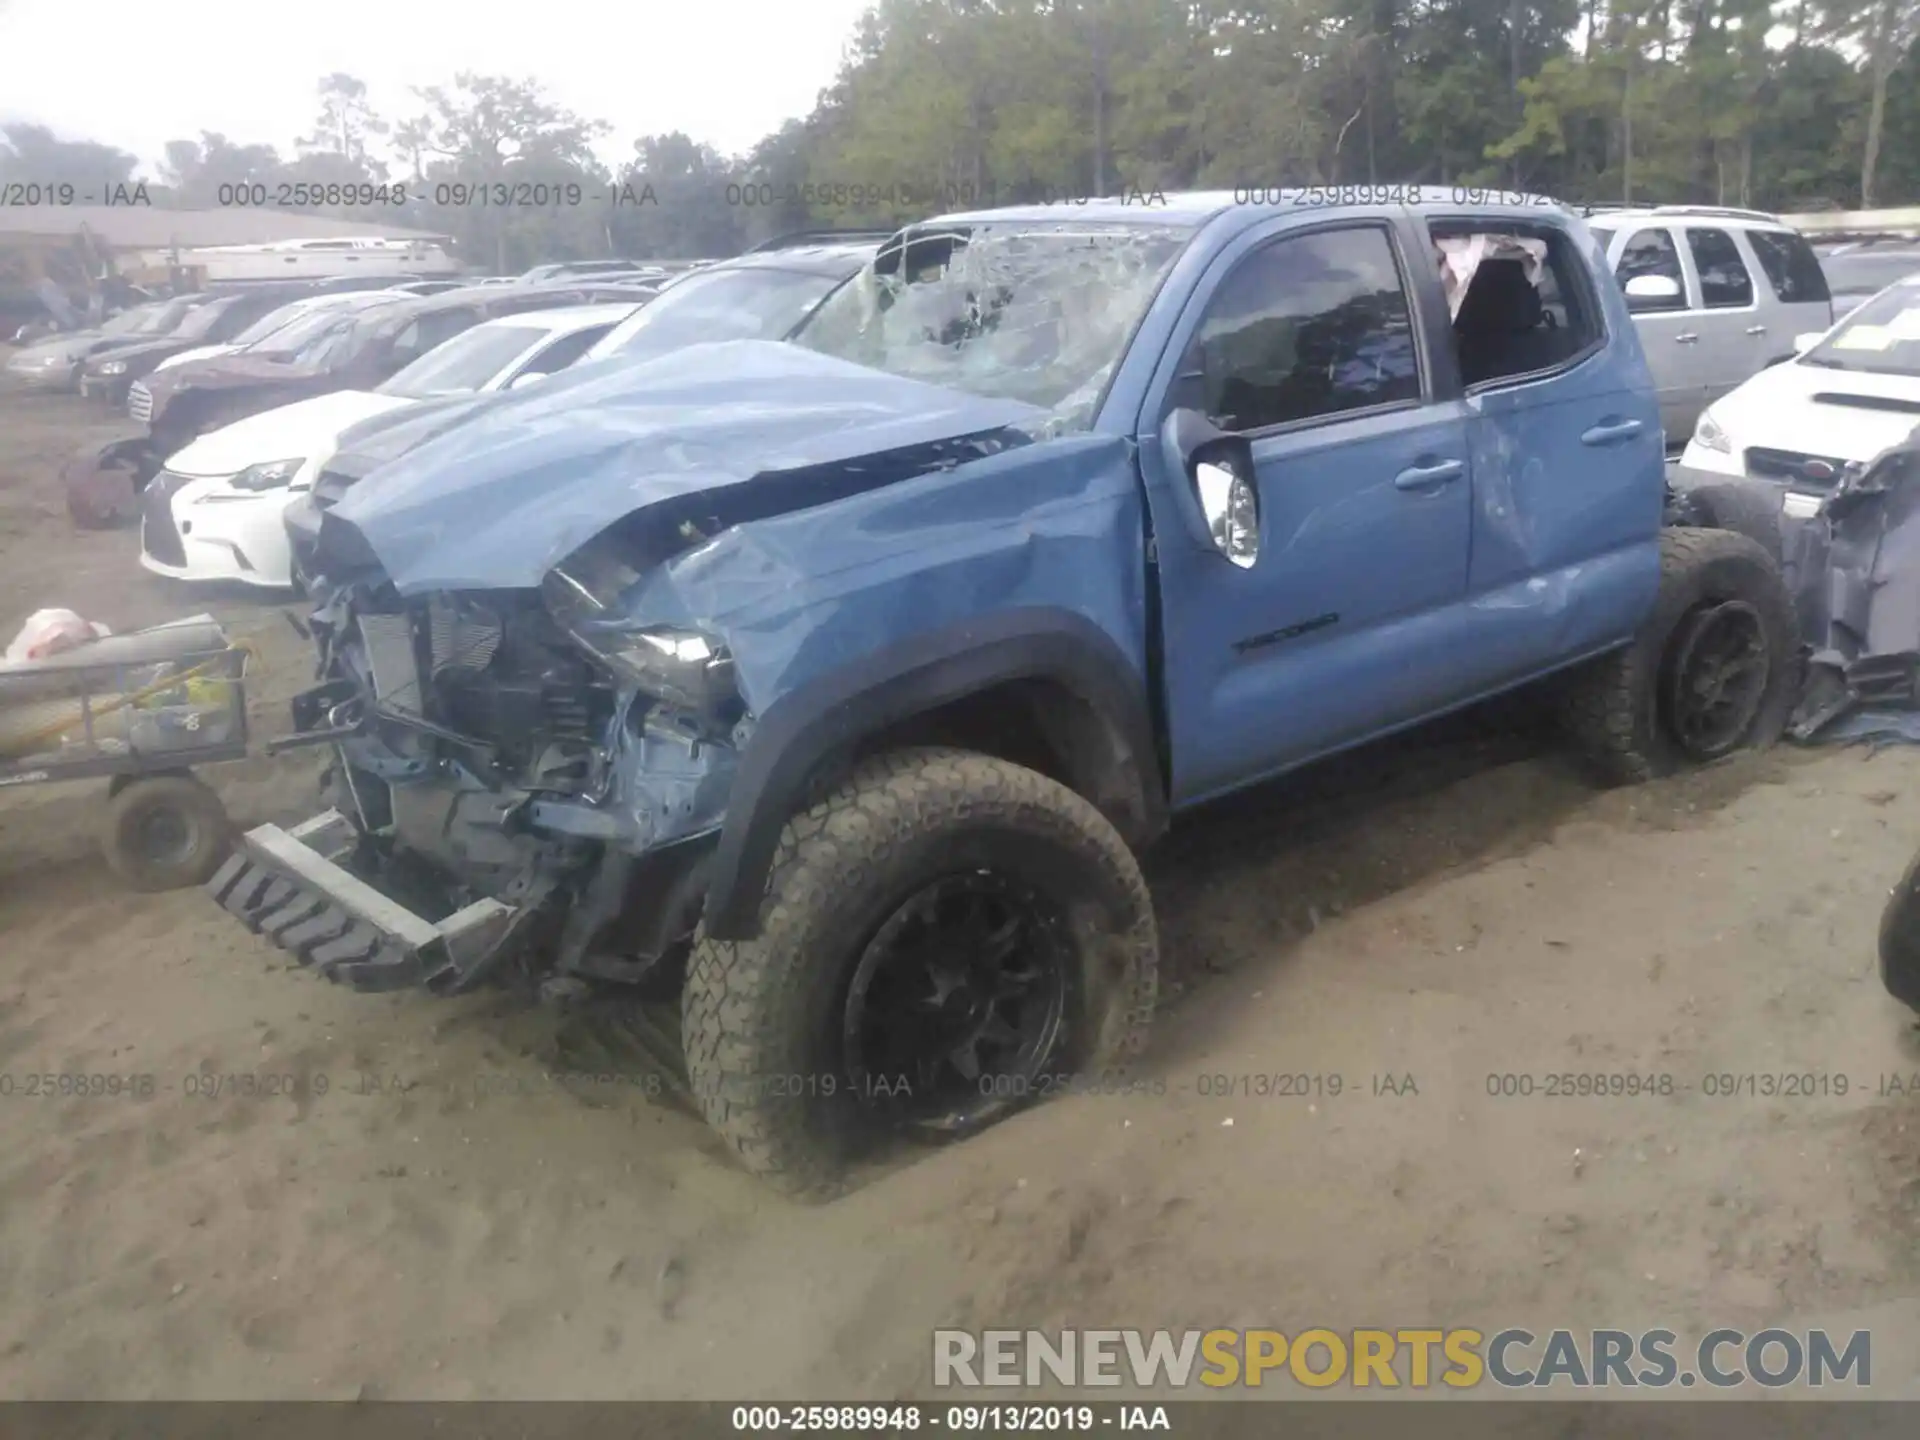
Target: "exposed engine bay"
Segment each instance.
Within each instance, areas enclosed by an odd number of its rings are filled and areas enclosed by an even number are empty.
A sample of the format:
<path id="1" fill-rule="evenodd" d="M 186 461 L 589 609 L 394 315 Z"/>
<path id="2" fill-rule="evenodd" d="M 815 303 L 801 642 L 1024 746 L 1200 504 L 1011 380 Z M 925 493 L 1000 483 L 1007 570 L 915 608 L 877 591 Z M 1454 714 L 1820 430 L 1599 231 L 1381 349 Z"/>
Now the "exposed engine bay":
<path id="1" fill-rule="evenodd" d="M 433 920 L 485 898 L 516 907 L 512 934 L 471 960 L 455 989 L 480 981 L 513 952 L 561 974 L 616 981 L 639 981 L 691 933 L 698 917 L 698 863 L 718 829 L 735 758 L 751 727 L 725 646 L 698 632 L 635 625 L 614 604 L 658 562 L 702 537 L 697 528 L 664 523 L 616 528 L 551 572 L 539 591 L 441 592 L 404 600 L 381 577 L 364 575 L 327 591 L 310 619 L 319 654 L 319 684 L 294 699 L 295 732 L 280 747 L 328 742 L 337 756 L 326 780 L 332 802 L 357 834 L 346 868 Z M 552 943 L 527 946 L 531 929 Z"/>

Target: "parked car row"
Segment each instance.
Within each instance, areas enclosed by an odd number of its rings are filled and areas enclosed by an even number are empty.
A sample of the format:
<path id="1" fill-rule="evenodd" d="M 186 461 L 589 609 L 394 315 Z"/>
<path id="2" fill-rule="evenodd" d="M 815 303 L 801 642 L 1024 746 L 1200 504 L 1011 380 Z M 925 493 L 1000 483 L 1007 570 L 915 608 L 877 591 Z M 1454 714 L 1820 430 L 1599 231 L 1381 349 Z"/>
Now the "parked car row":
<path id="1" fill-rule="evenodd" d="M 488 401 L 589 361 L 627 364 L 701 342 L 743 338 L 784 339 L 873 252 L 873 243 L 855 242 L 763 251 L 689 272 L 659 293 L 617 280 L 469 288 L 418 301 L 307 302 L 289 323 L 240 351 L 155 372 L 134 388 L 129 413 L 149 429 L 141 465 L 167 457 L 142 498 L 142 562 L 149 570 L 181 580 L 223 580 L 278 589 L 301 581 L 290 542 L 311 542 L 321 509 L 337 500 L 360 474 L 482 411 Z"/>

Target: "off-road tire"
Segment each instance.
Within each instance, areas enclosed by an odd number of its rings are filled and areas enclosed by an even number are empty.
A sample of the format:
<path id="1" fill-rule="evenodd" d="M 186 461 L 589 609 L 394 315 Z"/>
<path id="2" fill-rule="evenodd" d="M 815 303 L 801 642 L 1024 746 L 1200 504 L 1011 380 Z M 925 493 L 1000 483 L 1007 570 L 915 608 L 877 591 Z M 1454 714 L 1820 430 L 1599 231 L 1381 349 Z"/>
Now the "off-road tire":
<path id="1" fill-rule="evenodd" d="M 189 774 L 169 774 L 138 777 L 112 791 L 100 826 L 100 848 L 109 867 L 128 887 L 145 892 L 157 892 L 205 883 L 219 867 L 231 846 L 232 826 L 222 803 L 210 788 Z M 164 812 L 187 836 L 183 846 L 175 855 L 152 855 L 144 838 L 155 816 Z"/>
<path id="2" fill-rule="evenodd" d="M 1749 481 L 1729 480 L 1698 485 L 1687 493 L 1700 525 L 1745 535 L 1759 543 L 1777 563 L 1782 559 L 1785 548 L 1782 496 L 1777 488 Z"/>
<path id="3" fill-rule="evenodd" d="M 1763 748 L 1779 738 L 1796 694 L 1800 650 L 1793 604 L 1777 563 L 1754 539 L 1730 530 L 1676 527 L 1661 532 L 1661 586 L 1652 612 L 1631 644 L 1587 664 L 1568 678 L 1561 691 L 1561 723 L 1596 776 L 1605 783 L 1635 783 L 1678 771 L 1692 762 L 1664 722 L 1660 695 L 1662 667 L 1683 620 L 1704 605 L 1739 599 L 1754 607 L 1763 626 L 1769 669 L 1761 699 L 1741 741 L 1742 748 Z"/>
<path id="4" fill-rule="evenodd" d="M 792 1197 L 813 1201 L 831 1198 L 870 1133 L 872 1114 L 848 1091 L 838 1036 L 846 990 L 862 948 L 881 921 L 911 893 L 937 876 L 979 866 L 984 856 L 1018 854 L 1021 873 L 1068 912 L 1078 1003 L 1071 1006 L 1048 1072 L 1080 1075 L 1112 1068 L 1139 1051 L 1150 1025 L 1157 992 L 1157 935 L 1150 897 L 1134 856 L 1110 822 L 1077 793 L 1034 771 L 982 753 L 915 747 L 867 761 L 785 825 L 769 877 L 757 938 L 730 943 L 699 935 L 683 995 L 683 1040 L 692 1090 L 707 1119 L 749 1169 Z M 1022 1094 L 982 1114 L 966 1130 L 977 1130 L 1034 1097 Z"/>
<path id="5" fill-rule="evenodd" d="M 1920 1011 L 1920 855 L 1916 855 L 1892 890 L 1882 915 L 1878 935 L 1878 956 L 1882 983 L 1889 993 L 1911 1009 Z"/>

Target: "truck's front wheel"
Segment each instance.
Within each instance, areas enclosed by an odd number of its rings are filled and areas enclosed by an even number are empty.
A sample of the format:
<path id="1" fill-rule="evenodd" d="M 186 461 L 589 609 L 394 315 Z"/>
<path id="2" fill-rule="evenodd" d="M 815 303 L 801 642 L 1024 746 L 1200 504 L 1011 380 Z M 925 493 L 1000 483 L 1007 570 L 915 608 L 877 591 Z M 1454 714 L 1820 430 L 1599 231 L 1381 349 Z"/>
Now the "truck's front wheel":
<path id="1" fill-rule="evenodd" d="M 876 1137 L 903 1129 L 950 1135 L 971 1132 L 1031 1100 L 1067 1089 L 1068 1078 L 1113 1066 L 1139 1048 L 1151 1018 L 1157 985 L 1157 936 L 1147 888 L 1132 855 L 1109 821 L 1073 791 L 1029 769 L 973 752 L 915 748 L 875 759 L 786 825 L 764 900 L 760 935 L 745 942 L 698 941 L 683 998 L 683 1030 L 690 1082 L 707 1118 L 750 1168 L 789 1193 L 815 1199 L 832 1192 L 847 1162 Z"/>

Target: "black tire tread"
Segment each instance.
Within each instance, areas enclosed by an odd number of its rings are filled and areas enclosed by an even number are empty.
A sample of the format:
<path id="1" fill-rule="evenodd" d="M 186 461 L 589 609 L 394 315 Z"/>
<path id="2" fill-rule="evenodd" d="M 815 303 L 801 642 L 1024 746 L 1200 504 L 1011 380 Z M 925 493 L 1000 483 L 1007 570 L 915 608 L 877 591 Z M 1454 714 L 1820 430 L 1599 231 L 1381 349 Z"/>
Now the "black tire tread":
<path id="1" fill-rule="evenodd" d="M 979 752 L 915 747 L 884 754 L 855 769 L 837 787 L 786 822 L 769 876 L 759 936 L 748 941 L 720 941 L 698 935 L 683 996 L 683 1042 L 690 1081 L 705 1118 L 750 1170 L 793 1198 L 830 1199 L 840 1180 L 834 1157 L 820 1155 L 782 1105 L 770 1104 L 750 1082 L 742 1099 L 730 1079 L 780 1073 L 785 1023 L 790 1015 L 791 955 L 838 893 L 851 889 L 897 835 L 948 822 L 971 822 L 993 812 L 1010 813 L 1096 855 L 1138 919 L 1125 939 L 1132 994 L 1103 1012 L 1110 1018 L 1083 1061 L 1083 1068 L 1110 1066 L 1138 1052 L 1148 1033 L 1157 996 L 1157 936 L 1148 889 L 1131 852 L 1106 818 L 1080 795 L 1037 772 Z"/>
<path id="2" fill-rule="evenodd" d="M 1787 653 L 1777 654 L 1769 693 L 1748 743 L 1757 748 L 1769 745 L 1781 735 L 1793 697 L 1790 670 L 1797 653 L 1791 642 L 1798 636 L 1792 601 L 1776 562 L 1759 541 L 1733 530 L 1675 526 L 1661 533 L 1661 582 L 1654 610 L 1634 643 L 1593 660 L 1568 677 L 1560 692 L 1562 725 L 1600 781 L 1615 784 L 1640 783 L 1681 768 L 1672 748 L 1655 743 L 1648 730 L 1648 708 L 1667 640 L 1683 615 L 1693 607 L 1692 578 L 1713 565 L 1732 560 L 1752 569 L 1756 582 L 1748 598 L 1762 609 L 1776 634 L 1788 637 Z"/>

